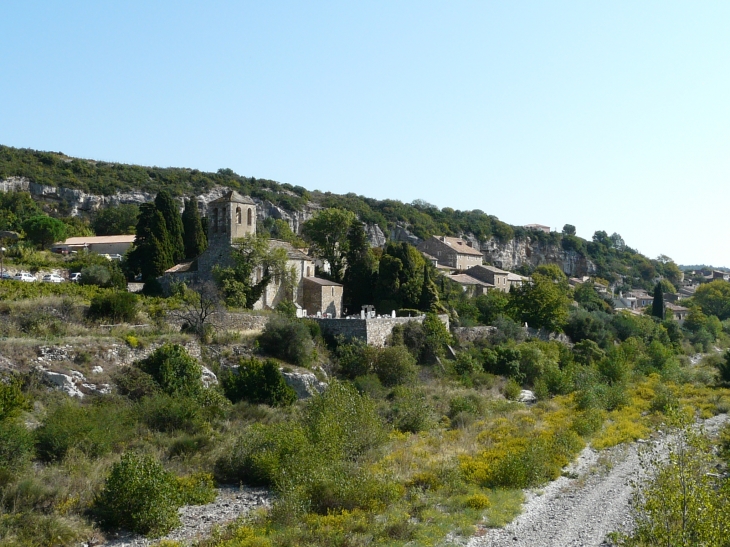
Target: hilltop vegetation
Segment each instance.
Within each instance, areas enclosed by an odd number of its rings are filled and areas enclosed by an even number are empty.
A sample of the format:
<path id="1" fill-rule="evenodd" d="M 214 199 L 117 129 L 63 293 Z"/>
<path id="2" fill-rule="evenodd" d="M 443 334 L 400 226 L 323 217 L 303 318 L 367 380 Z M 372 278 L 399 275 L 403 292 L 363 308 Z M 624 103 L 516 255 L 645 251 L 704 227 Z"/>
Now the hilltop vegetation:
<path id="1" fill-rule="evenodd" d="M 335 208 L 353 212 L 362 222 L 379 225 L 386 234 L 400 226 L 423 240 L 433 235 L 472 236 L 481 243 L 493 238 L 500 243 L 529 238 L 534 243 L 572 252 L 595 263 L 597 276 L 617 285 L 618 291 L 637 287 L 651 289 L 657 277 L 664 277 L 676 286 L 680 275 L 679 269 L 667 256 L 649 259 L 628 246 L 620 235 L 597 231 L 589 241 L 575 236 L 575 227 L 566 224 L 562 232 L 547 233 L 510 225 L 480 210 L 460 211 L 448 207 L 440 208 L 420 200 L 408 204 L 395 200 L 378 200 L 354 194 L 339 195 L 328 192 L 310 191 L 298 186 L 238 175 L 229 169 L 220 169 L 214 174 L 193 169 L 146 167 L 73 158 L 60 153 L 44 152 L 0 146 L 0 180 L 10 177 L 25 177 L 36 183 L 82 190 L 93 194 L 110 195 L 118 192 L 141 191 L 156 193 L 164 189 L 174 196 L 189 196 L 205 192 L 217 186 L 226 186 L 253 197 L 269 201 L 287 210 L 300 211 L 311 201 L 325 208 Z M 22 223 L 38 213 L 29 203 L 19 204 L 24 198 L 0 195 L 0 229 L 23 230 Z M 90 223 L 66 218 L 67 213 L 61 209 L 47 213 L 62 218 L 68 227 L 68 235 L 87 235 L 95 227 L 98 233 L 105 233 L 103 222 Z M 131 210 L 120 211 L 118 228 L 129 234 Z M 103 221 L 112 220 L 115 215 L 109 213 Z M 525 267 L 520 273 L 529 274 L 530 267 Z"/>

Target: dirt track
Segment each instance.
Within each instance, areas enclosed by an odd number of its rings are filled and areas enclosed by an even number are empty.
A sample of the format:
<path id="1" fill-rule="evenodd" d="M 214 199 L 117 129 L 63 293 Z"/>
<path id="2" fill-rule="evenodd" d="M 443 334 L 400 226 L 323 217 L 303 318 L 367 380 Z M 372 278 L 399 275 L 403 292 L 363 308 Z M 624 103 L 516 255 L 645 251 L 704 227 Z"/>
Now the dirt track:
<path id="1" fill-rule="evenodd" d="M 598 453 L 590 448 L 584 449 L 575 462 L 566 469 L 565 475 L 543 488 L 527 491 L 522 514 L 503 529 L 482 529 L 478 535 L 469 541 L 468 547 L 572 547 L 576 546 L 595 547 L 605 545 L 606 535 L 613 531 L 630 529 L 632 522 L 630 503 L 632 492 L 631 480 L 639 478 L 641 471 L 639 452 L 646 443 L 639 442 L 626 446 L 621 446 Z M 703 426 L 707 434 L 715 434 L 728 419 L 726 413 L 704 421 Z M 667 436 L 659 434 L 652 441 L 660 450 L 666 447 L 669 441 Z"/>

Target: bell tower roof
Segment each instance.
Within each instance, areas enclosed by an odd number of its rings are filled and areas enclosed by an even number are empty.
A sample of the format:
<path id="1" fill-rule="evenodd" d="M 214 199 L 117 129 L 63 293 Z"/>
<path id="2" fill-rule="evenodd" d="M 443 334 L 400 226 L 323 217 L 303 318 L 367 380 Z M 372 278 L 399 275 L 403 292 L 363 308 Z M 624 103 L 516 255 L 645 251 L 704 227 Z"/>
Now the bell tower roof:
<path id="1" fill-rule="evenodd" d="M 255 205 L 255 202 L 251 198 L 247 196 L 243 196 L 237 192 L 232 190 L 226 193 L 218 199 L 209 202 L 209 204 L 230 203 L 232 202 L 245 204 L 250 205 Z"/>

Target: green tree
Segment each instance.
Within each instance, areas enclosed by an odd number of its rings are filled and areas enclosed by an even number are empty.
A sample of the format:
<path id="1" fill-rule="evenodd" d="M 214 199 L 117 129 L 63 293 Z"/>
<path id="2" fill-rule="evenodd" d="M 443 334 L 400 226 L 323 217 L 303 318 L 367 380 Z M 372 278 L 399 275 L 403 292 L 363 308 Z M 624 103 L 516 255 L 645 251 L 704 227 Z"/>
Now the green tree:
<path id="1" fill-rule="evenodd" d="M 508 311 L 509 298 L 508 294 L 497 290 L 491 290 L 484 294 L 479 296 L 474 300 L 479 312 L 479 323 L 486 325 L 492 325 L 498 317 L 506 315 Z"/>
<path id="2" fill-rule="evenodd" d="M 348 249 L 345 256 L 347 268 L 343 277 L 344 290 L 343 295 L 343 304 L 348 313 L 357 313 L 363 305 L 375 304 L 375 294 L 376 272 L 378 261 L 370 247 L 368 239 L 362 224 L 358 222 L 353 222 L 348 231 Z"/>
<path id="3" fill-rule="evenodd" d="M 656 317 L 662 320 L 664 319 L 664 306 L 663 287 L 661 283 L 657 283 L 654 290 L 653 296 L 654 298 L 652 304 L 652 316 Z"/>
<path id="4" fill-rule="evenodd" d="M 135 274 L 140 272 L 145 283 L 160 276 L 174 264 L 171 247 L 164 218 L 152 202 L 141 205 L 139 218 L 136 229 L 135 247 L 129 252 L 127 268 Z"/>
<path id="5" fill-rule="evenodd" d="M 569 309 L 571 300 L 564 286 L 551 278 L 540 274 L 534 274 L 531 282 L 518 287 L 513 287 L 509 293 L 510 299 L 509 308 L 512 316 L 534 328 L 542 328 L 554 332 L 560 332 L 568 319 Z"/>
<path id="6" fill-rule="evenodd" d="M 35 216 L 43 216 L 43 212 L 28 192 L 7 192 L 5 193 L 0 193 L 0 230 L 21 231 L 23 222 Z"/>
<path id="7" fill-rule="evenodd" d="M 286 265 L 287 259 L 286 251 L 279 247 L 270 247 L 267 239 L 259 235 L 248 235 L 236 240 L 232 254 L 233 265 L 228 267 L 214 266 L 213 275 L 226 303 L 229 307 L 246 308 L 251 309 L 255 303 L 259 299 L 274 276 L 280 277 L 282 284 L 291 283 L 291 273 L 287 271 Z M 258 268 L 261 273 L 260 281 L 254 281 L 254 275 Z"/>
<path id="8" fill-rule="evenodd" d="M 438 290 L 430 275 L 430 268 L 426 265 L 424 269 L 422 289 L 420 298 L 419 309 L 428 312 L 437 312 L 442 311 L 442 307 L 439 301 L 439 297 Z"/>
<path id="9" fill-rule="evenodd" d="M 197 200 L 193 198 L 185 200 L 185 208 L 182 214 L 182 221 L 184 232 L 184 237 L 185 259 L 192 259 L 200 255 L 207 247 L 207 239 L 203 230 L 198 209 Z"/>
<path id="10" fill-rule="evenodd" d="M 390 242 L 386 247 L 384 254 L 380 261 L 376 294 L 377 306 L 380 311 L 385 313 L 402 308 L 418 309 L 420 306 L 424 280 L 424 271 L 426 264 L 421 253 L 417 251 L 415 247 L 406 243 L 396 243 Z"/>
<path id="11" fill-rule="evenodd" d="M 730 318 L 730 283 L 719 279 L 709 283 L 703 284 L 698 287 L 692 300 L 694 303 L 698 304 L 704 314 L 717 316 L 721 321 Z"/>
<path id="12" fill-rule="evenodd" d="M 183 227 L 182 220 L 178 205 L 170 193 L 165 190 L 161 190 L 157 195 L 154 202 L 157 209 L 163 216 L 169 239 L 171 254 L 174 263 L 178 263 L 184 260 L 185 256 L 185 246 L 183 238 Z"/>
<path id="13" fill-rule="evenodd" d="M 42 248 L 47 248 L 56 242 L 65 240 L 67 235 L 67 226 L 60 220 L 46 216 L 39 215 L 30 218 L 23 223 L 22 227 L 28 239 L 36 245 Z"/>
<path id="14" fill-rule="evenodd" d="M 571 236 L 575 236 L 576 234 L 576 227 L 570 224 L 565 224 L 561 232 L 565 235 Z"/>
<path id="15" fill-rule="evenodd" d="M 145 359 L 135 362 L 135 366 L 147 374 L 151 375 L 164 392 L 170 395 L 197 395 L 204 389 L 201 378 L 202 368 L 196 359 L 189 355 L 183 346 L 175 344 L 164 344 Z"/>
<path id="16" fill-rule="evenodd" d="M 329 208 L 321 211 L 311 219 L 304 223 L 302 230 L 303 235 L 311 244 L 311 250 L 316 257 L 326 260 L 330 266 L 330 275 L 335 282 L 342 282 L 344 273 L 345 257 L 348 250 L 348 232 L 356 217 L 352 212 L 340 209 Z"/>
<path id="17" fill-rule="evenodd" d="M 91 225 L 96 235 L 102 236 L 128 234 L 134 234 L 140 210 L 138 206 L 134 204 L 119 204 L 121 205 L 112 206 L 99 210 L 92 216 Z"/>
<path id="18" fill-rule="evenodd" d="M 287 384 L 278 367 L 276 361 L 269 359 L 262 362 L 254 357 L 247 359 L 242 358 L 236 371 L 228 369 L 221 377 L 221 383 L 226 396 L 234 403 L 244 399 L 253 404 L 266 404 L 270 406 L 289 406 L 297 400 L 296 392 Z"/>

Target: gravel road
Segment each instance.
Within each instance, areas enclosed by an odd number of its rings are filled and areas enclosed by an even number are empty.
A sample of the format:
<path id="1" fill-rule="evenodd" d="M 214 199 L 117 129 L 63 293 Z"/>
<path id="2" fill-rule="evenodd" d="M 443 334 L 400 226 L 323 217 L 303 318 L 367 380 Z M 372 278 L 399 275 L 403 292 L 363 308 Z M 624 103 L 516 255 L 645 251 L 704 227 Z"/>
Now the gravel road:
<path id="1" fill-rule="evenodd" d="M 187 506 L 180 508 L 179 512 L 182 525 L 163 538 L 149 539 L 136 535 L 125 535 L 114 538 L 108 538 L 107 542 L 100 544 L 106 547 L 146 547 L 154 545 L 163 539 L 174 540 L 188 545 L 197 540 L 208 537 L 214 525 L 223 526 L 249 511 L 257 507 L 270 505 L 270 494 L 266 489 L 224 487 L 219 489 L 216 500 L 210 504 L 197 506 Z"/>
<path id="2" fill-rule="evenodd" d="M 646 446 L 648 442 L 638 442 L 598 452 L 588 446 L 566 470 L 565 475 L 541 489 L 527 490 L 522 514 L 502 529 L 480 528 L 476 536 L 467 543 L 468 547 L 597 547 L 606 545 L 606 535 L 613 531 L 627 531 L 632 525 L 630 502 L 633 490 L 630 482 L 640 477 L 641 469 L 639 454 L 642 446 Z M 707 434 L 714 435 L 729 418 L 725 413 L 703 421 L 702 426 Z M 650 441 L 661 451 L 665 450 L 671 440 L 669 436 L 656 432 Z"/>

